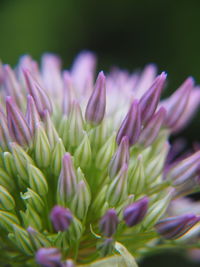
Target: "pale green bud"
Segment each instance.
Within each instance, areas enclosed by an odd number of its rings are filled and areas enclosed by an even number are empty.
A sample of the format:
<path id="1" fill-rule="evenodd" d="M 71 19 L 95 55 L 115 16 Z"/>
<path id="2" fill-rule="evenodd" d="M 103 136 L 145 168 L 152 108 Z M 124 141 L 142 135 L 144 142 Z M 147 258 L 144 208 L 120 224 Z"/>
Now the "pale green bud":
<path id="1" fill-rule="evenodd" d="M 94 146 L 96 149 L 104 143 L 107 139 L 108 134 L 107 130 L 108 132 L 108 127 L 106 126 L 108 126 L 105 121 L 102 121 L 102 123 L 96 127 L 90 130 L 89 133 L 89 137 L 92 147 Z"/>
<path id="2" fill-rule="evenodd" d="M 72 201 L 70 204 L 70 208 L 79 219 L 83 219 L 86 216 L 87 212 L 91 199 L 91 195 L 90 190 L 88 185 L 80 168 L 79 168 L 77 172 L 77 176 L 80 177 L 82 176 L 81 182 L 80 180 L 79 183 L 78 182 L 76 193 L 72 200 Z"/>
<path id="3" fill-rule="evenodd" d="M 48 167 L 50 163 L 51 155 L 50 143 L 49 142 L 47 136 L 43 127 L 41 123 L 39 124 L 38 124 L 36 129 L 34 147 L 35 159 L 39 167 L 44 168 Z"/>
<path id="4" fill-rule="evenodd" d="M 78 239 L 79 240 L 81 236 L 83 231 L 83 227 L 81 222 L 74 216 L 73 215 L 73 219 L 68 230 L 68 237 L 70 241 L 76 241 L 76 243 Z"/>
<path id="5" fill-rule="evenodd" d="M 29 183 L 32 190 L 36 192 L 40 195 L 42 196 L 46 194 L 47 194 L 48 190 L 48 185 L 46 179 L 41 171 L 36 167 L 30 164 L 29 163 L 28 167 Z"/>
<path id="6" fill-rule="evenodd" d="M 129 188 L 129 193 L 132 194 L 138 195 L 139 194 L 144 190 L 145 182 L 145 177 L 143 161 L 142 155 L 139 155 L 137 159 L 136 165 L 134 169 L 129 175 L 129 183 L 128 190 Z"/>
<path id="7" fill-rule="evenodd" d="M 103 206 L 105 204 L 106 198 L 106 194 L 108 186 L 109 185 L 105 185 L 100 191 L 97 195 L 95 199 L 92 201 L 90 209 L 91 209 L 91 218 L 93 219 L 97 218 L 96 217 L 101 217 L 104 214 L 103 209 L 104 211 Z M 95 217 L 95 214 L 97 216 Z"/>
<path id="8" fill-rule="evenodd" d="M 63 144 L 62 139 L 59 138 L 56 144 L 52 154 L 51 163 L 51 168 L 54 175 L 58 176 L 60 173 L 62 165 L 62 159 L 65 153 L 65 148 Z"/>
<path id="9" fill-rule="evenodd" d="M 15 202 L 13 198 L 7 190 L 2 186 L 0 186 L 0 209 L 6 210 L 10 211 L 8 210 L 13 210 L 15 206 Z"/>
<path id="10" fill-rule="evenodd" d="M 33 160 L 31 158 L 22 148 L 22 147 L 15 143 L 10 144 L 10 145 L 12 149 L 12 153 L 13 155 L 16 168 L 19 175 L 23 180 L 26 184 L 28 181 L 28 175 L 27 168 L 27 164 L 34 164 Z"/>
<path id="11" fill-rule="evenodd" d="M 1 168 L 0 169 L 0 185 L 1 185 L 6 188 L 9 192 L 13 191 L 14 187 L 15 189 L 15 184 L 11 177 Z"/>
<path id="12" fill-rule="evenodd" d="M 116 134 L 113 134 L 102 147 L 97 154 L 95 162 L 96 167 L 101 170 L 103 170 L 108 167 L 108 165 L 114 153 L 116 144 Z"/>
<path id="13" fill-rule="evenodd" d="M 26 229 L 29 225 L 30 226 L 36 229 L 40 230 L 42 228 L 42 224 L 41 219 L 39 215 L 34 209 L 33 207 L 32 207 L 28 204 L 27 204 L 25 212 L 24 211 L 20 211 L 20 213 L 23 219 L 24 224 L 26 227 Z"/>
<path id="14" fill-rule="evenodd" d="M 143 221 L 142 226 L 145 229 L 150 228 L 155 225 L 158 220 L 162 217 L 168 207 L 169 204 L 171 199 L 172 199 L 172 191 L 170 191 L 165 197 L 160 200 L 156 201 L 148 210 L 148 212 L 146 216 Z"/>
<path id="15" fill-rule="evenodd" d="M 33 228 L 32 227 L 28 227 L 27 230 L 31 243 L 34 249 L 37 250 L 42 247 L 50 247 L 52 246 L 50 241 L 49 241 L 45 235 L 39 232 Z"/>
<path id="16" fill-rule="evenodd" d="M 9 152 L 4 152 L 3 155 L 3 159 L 5 168 L 9 175 L 13 176 L 16 175 L 17 170 L 15 164 L 13 155 Z"/>
<path id="17" fill-rule="evenodd" d="M 84 137 L 82 142 L 81 143 L 77 148 L 74 155 L 75 161 L 76 166 L 80 166 L 82 168 L 89 168 L 91 163 L 91 159 L 92 155 L 90 143 L 87 133 L 84 133 Z"/>
<path id="18" fill-rule="evenodd" d="M 26 192 L 24 193 L 21 192 L 21 198 L 24 200 L 25 204 L 29 204 L 33 209 L 39 213 L 42 213 L 44 209 L 45 205 L 43 201 L 39 195 L 35 192 L 29 188 L 28 188 Z"/>
<path id="19" fill-rule="evenodd" d="M 74 101 L 69 115 L 68 124 L 69 126 L 67 130 L 67 134 L 68 138 L 67 137 L 67 142 L 70 146 L 71 147 L 76 146 L 80 144 L 83 138 L 84 122 L 80 106 L 78 102 L 76 101 Z"/>
<path id="20" fill-rule="evenodd" d="M 146 166 L 145 172 L 146 172 L 148 180 L 147 179 L 147 183 L 151 183 L 160 175 L 163 170 L 163 168 L 166 158 L 167 155 L 169 150 L 169 145 L 167 142 L 163 147 L 162 151 L 152 159 L 147 162 L 145 166 Z"/>
<path id="21" fill-rule="evenodd" d="M 68 137 L 67 133 L 68 129 L 68 119 L 66 115 L 63 115 L 60 122 L 58 131 L 59 133 L 59 135 L 62 139 L 64 146 L 67 147 L 68 145 Z"/>
<path id="22" fill-rule="evenodd" d="M 119 204 L 126 199 L 128 194 L 127 181 L 127 164 L 125 163 L 120 170 L 117 176 L 112 180 L 110 185 L 108 186 L 108 190 L 106 194 L 106 198 L 110 206 L 112 207 L 118 204 Z"/>
<path id="23" fill-rule="evenodd" d="M 44 112 L 45 128 L 47 135 L 49 143 L 52 149 L 54 148 L 59 138 L 59 136 L 50 117 L 48 110 L 45 110 Z"/>
<path id="24" fill-rule="evenodd" d="M 17 217 L 13 214 L 9 212 L 0 210 L 0 225 L 1 227 L 9 232 L 12 232 L 13 230 L 13 224 L 20 224 L 20 223 Z"/>
<path id="25" fill-rule="evenodd" d="M 11 241 L 23 252 L 28 255 L 33 255 L 33 248 L 30 241 L 29 236 L 26 230 L 21 227 L 16 225 L 17 224 L 13 224 L 13 229 L 14 233 L 9 234 L 8 236 Z"/>

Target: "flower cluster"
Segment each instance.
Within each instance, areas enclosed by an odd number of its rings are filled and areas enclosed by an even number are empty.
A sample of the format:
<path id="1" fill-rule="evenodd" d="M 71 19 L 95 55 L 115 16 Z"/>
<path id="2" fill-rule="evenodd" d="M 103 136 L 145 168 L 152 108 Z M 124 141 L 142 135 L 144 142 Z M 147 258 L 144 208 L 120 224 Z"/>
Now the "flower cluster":
<path id="1" fill-rule="evenodd" d="M 115 69 L 105 77 L 102 71 L 95 77 L 96 58 L 92 53 L 83 52 L 76 59 L 69 71 L 62 71 L 60 60 L 55 55 L 47 54 L 42 57 L 41 67 L 28 55 L 23 56 L 14 70 L 8 65 L 0 65 L 0 228 L 1 232 L 0 245 L 1 263 L 16 266 L 70 267 L 75 266 L 137 266 L 134 256 L 137 260 L 144 255 L 166 247 L 171 248 L 195 247 L 199 246 L 198 234 L 200 217 L 191 203 L 189 212 L 176 213 L 177 198 L 181 202 L 186 194 L 199 191 L 200 150 L 181 159 L 168 161 L 170 150 L 169 136 L 185 127 L 197 109 L 200 102 L 200 90 L 195 84 L 193 78 L 189 77 L 183 83 L 169 98 L 161 101 L 160 97 L 166 85 L 167 74 L 163 72 L 157 76 L 154 64 L 146 66 L 142 72 L 129 73 L 122 70 Z"/>

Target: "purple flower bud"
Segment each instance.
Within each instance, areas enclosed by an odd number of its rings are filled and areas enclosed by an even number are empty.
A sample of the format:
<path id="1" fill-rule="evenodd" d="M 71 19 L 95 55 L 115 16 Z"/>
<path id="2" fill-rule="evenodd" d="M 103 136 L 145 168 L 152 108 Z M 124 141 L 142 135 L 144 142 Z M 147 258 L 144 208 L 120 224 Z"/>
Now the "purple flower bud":
<path id="1" fill-rule="evenodd" d="M 0 108 L 0 146 L 4 151 L 8 149 L 8 145 L 10 141 L 10 136 L 8 127 L 7 123 L 7 119 L 3 111 Z"/>
<path id="2" fill-rule="evenodd" d="M 9 132 L 12 138 L 21 145 L 29 145 L 32 139 L 30 130 L 27 124 L 23 115 L 12 98 L 13 97 L 7 96 L 6 99 L 6 103 L 7 117 Z"/>
<path id="3" fill-rule="evenodd" d="M 143 124 L 145 124 L 151 117 L 154 113 L 156 109 L 160 99 L 160 96 L 164 86 L 166 78 L 166 73 L 162 72 L 155 80 L 153 84 L 146 92 L 142 97 L 140 100 L 141 112 L 141 116 Z"/>
<path id="4" fill-rule="evenodd" d="M 3 83 L 4 81 L 4 87 L 6 91 L 7 95 L 12 96 L 15 100 L 18 105 L 21 106 L 23 105 L 23 100 L 25 100 L 22 92 L 21 87 L 16 77 L 15 73 L 11 68 L 9 65 L 5 65 L 4 68 L 4 74 L 3 79 L 4 77 Z"/>
<path id="5" fill-rule="evenodd" d="M 101 71 L 98 76 L 96 82 L 94 89 L 90 98 L 87 105 L 85 115 L 86 121 L 96 125 L 100 124 L 104 117 L 106 106 L 106 97 L 105 78 L 104 73 Z"/>
<path id="6" fill-rule="evenodd" d="M 47 94 L 46 93 L 38 83 L 32 76 L 29 70 L 24 70 L 24 74 L 27 86 L 28 91 L 31 96 L 32 96 L 34 100 L 38 111 L 41 117 L 43 117 L 43 113 L 45 109 L 47 109 L 51 115 L 52 111 L 52 105 L 50 100 Z"/>
<path id="7" fill-rule="evenodd" d="M 130 107 L 130 108 L 118 131 L 116 140 L 119 145 L 121 141 L 124 136 L 127 136 L 130 145 L 132 145 L 136 143 L 139 137 L 141 129 L 141 113 L 140 106 L 137 100 L 135 100 Z"/>
<path id="8" fill-rule="evenodd" d="M 115 210 L 116 209 L 109 209 L 106 213 L 102 218 L 99 225 L 101 231 L 105 236 L 110 237 L 114 234 L 115 234 L 119 221 L 118 220 L 117 214 Z"/>
<path id="9" fill-rule="evenodd" d="M 123 216 L 126 224 L 130 227 L 131 227 L 141 222 L 145 216 L 147 212 L 148 207 L 148 203 L 149 201 L 147 197 L 143 197 L 143 198 L 129 205 L 124 209 L 124 213 Z"/>
<path id="10" fill-rule="evenodd" d="M 151 145 L 158 135 L 159 132 L 166 115 L 166 111 L 162 106 L 152 117 L 145 126 L 140 135 L 139 140 L 138 142 L 144 146 L 145 147 Z"/>
<path id="11" fill-rule="evenodd" d="M 200 166 L 200 151 L 197 151 L 197 152 L 188 157 L 183 160 L 182 160 L 177 163 L 173 164 L 173 166 L 167 170 L 166 178 L 169 180 L 173 181 L 174 186 L 175 185 L 179 185 L 182 184 L 191 177 L 197 172 Z"/>
<path id="12" fill-rule="evenodd" d="M 27 105 L 26 116 L 26 120 L 30 129 L 32 134 L 36 133 L 35 132 L 36 127 L 37 125 L 40 121 L 40 117 L 36 107 L 35 102 L 32 96 L 30 95 L 28 95 L 27 98 Z"/>
<path id="13" fill-rule="evenodd" d="M 57 248 L 50 247 L 52 248 L 42 248 L 37 251 L 36 256 L 36 262 L 41 265 L 45 267 L 61 267 L 61 254 Z"/>
<path id="14" fill-rule="evenodd" d="M 51 212 L 50 218 L 51 216 L 51 220 L 56 231 L 64 231 L 68 229 L 73 218 L 71 213 L 69 209 L 63 207 L 58 205 L 55 205 Z"/>
<path id="15" fill-rule="evenodd" d="M 73 92 L 73 86 L 72 79 L 69 72 L 68 71 L 64 71 L 63 74 L 63 96 L 62 105 L 63 113 L 69 115 L 70 111 L 71 111 L 72 103 L 72 99 L 74 99 Z"/>
<path id="16" fill-rule="evenodd" d="M 200 103 L 200 88 L 198 87 L 195 88 L 197 89 L 193 89 L 190 94 L 188 98 L 187 104 L 186 105 L 179 118 L 176 122 L 172 129 L 170 129 L 174 132 L 178 132 L 179 131 L 186 126 L 186 125 L 190 120 L 198 108 Z"/>
<path id="17" fill-rule="evenodd" d="M 76 175 L 71 156 L 69 153 L 66 153 L 63 157 L 61 173 L 60 174 L 58 182 L 58 194 L 59 198 L 61 201 L 61 203 L 66 204 L 71 198 L 75 194 L 77 185 L 78 184 Z"/>
<path id="18" fill-rule="evenodd" d="M 119 170 L 120 170 L 124 163 L 128 164 L 129 160 L 129 141 L 127 136 L 124 136 L 121 140 L 120 144 L 116 152 L 112 158 L 109 165 L 109 175 L 111 179 L 115 177 L 117 174 Z"/>
<path id="19" fill-rule="evenodd" d="M 176 127 L 176 125 L 181 117 L 187 105 L 188 101 L 190 97 L 191 92 L 194 86 L 194 82 L 193 78 L 190 77 L 185 80 L 185 81 L 180 87 L 180 88 L 176 90 L 174 94 L 167 100 L 164 102 L 164 106 L 166 109 L 167 113 L 165 121 L 165 123 L 168 127 L 172 128 Z"/>
<path id="20" fill-rule="evenodd" d="M 158 222 L 155 226 L 157 232 L 165 238 L 168 239 L 176 239 L 182 236 L 183 235 L 193 227 L 200 219 L 196 216 L 193 214 L 185 214 L 185 215 L 174 217 L 172 217 L 166 218 Z"/>

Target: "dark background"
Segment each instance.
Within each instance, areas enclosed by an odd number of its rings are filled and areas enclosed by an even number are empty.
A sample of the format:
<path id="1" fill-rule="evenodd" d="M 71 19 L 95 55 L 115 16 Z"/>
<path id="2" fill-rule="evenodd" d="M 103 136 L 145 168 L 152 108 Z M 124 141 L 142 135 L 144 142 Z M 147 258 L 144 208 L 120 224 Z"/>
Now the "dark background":
<path id="1" fill-rule="evenodd" d="M 41 54 L 47 51 L 56 53 L 62 57 L 64 67 L 69 67 L 75 55 L 83 49 L 88 49 L 97 53 L 99 60 L 99 69 L 109 70 L 112 65 L 117 65 L 131 71 L 136 68 L 142 68 L 146 63 L 153 62 L 159 66 L 159 71 L 164 70 L 168 72 L 169 87 L 168 92 L 174 91 L 188 75 L 193 75 L 198 84 L 200 81 L 200 0 L 169 1 L 165 0 L 144 0 L 138 1 L 132 0 L 18 0 L 0 0 L 0 57 L 4 63 L 15 65 L 20 55 L 27 53 L 32 55 L 35 59 L 39 60 Z M 200 263 L 193 264 L 173 254 L 166 254 L 161 256 L 152 257 L 144 261 L 140 266 L 183 266 L 200 266 Z M 182 133 L 190 144 L 199 138 L 199 113 L 187 129 Z"/>

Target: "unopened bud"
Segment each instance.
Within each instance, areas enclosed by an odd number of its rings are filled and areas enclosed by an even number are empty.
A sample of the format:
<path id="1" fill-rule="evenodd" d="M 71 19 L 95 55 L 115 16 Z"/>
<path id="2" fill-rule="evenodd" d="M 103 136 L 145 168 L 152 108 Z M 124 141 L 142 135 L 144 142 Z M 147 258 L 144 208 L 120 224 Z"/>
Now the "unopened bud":
<path id="1" fill-rule="evenodd" d="M 68 229 L 73 218 L 71 213 L 69 209 L 57 205 L 56 207 L 55 205 L 51 212 L 51 215 L 50 215 L 52 223 L 56 231 L 66 231 Z"/>
<path id="2" fill-rule="evenodd" d="M 114 209 L 109 209 L 103 217 L 100 222 L 99 226 L 101 231 L 106 237 L 110 237 L 115 234 L 119 222 L 118 219 L 116 212 Z"/>

